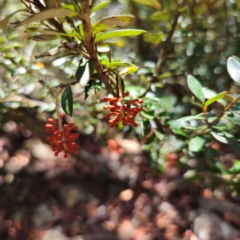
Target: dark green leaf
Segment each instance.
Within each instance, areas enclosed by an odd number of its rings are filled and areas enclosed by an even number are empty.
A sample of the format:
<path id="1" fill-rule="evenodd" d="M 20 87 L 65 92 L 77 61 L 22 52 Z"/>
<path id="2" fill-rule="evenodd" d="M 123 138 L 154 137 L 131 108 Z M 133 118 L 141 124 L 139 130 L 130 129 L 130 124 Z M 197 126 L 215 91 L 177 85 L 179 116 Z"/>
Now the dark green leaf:
<path id="1" fill-rule="evenodd" d="M 194 76 L 190 75 L 189 75 L 187 79 L 188 86 L 192 93 L 203 103 L 205 102 L 205 100 L 201 84 L 200 83 Z"/>
<path id="2" fill-rule="evenodd" d="M 154 117 L 154 111 L 150 111 L 146 112 L 147 111 L 141 111 L 142 116 L 150 120 L 152 120 Z"/>
<path id="3" fill-rule="evenodd" d="M 145 119 L 144 120 L 142 123 L 143 125 L 143 134 L 144 136 L 150 133 L 151 131 L 151 125 L 149 120 Z"/>
<path id="4" fill-rule="evenodd" d="M 73 97 L 71 87 L 69 84 L 64 90 L 64 92 L 62 94 L 61 101 L 61 105 L 64 111 L 67 115 L 72 116 L 73 106 Z"/>
<path id="5" fill-rule="evenodd" d="M 90 89 L 96 89 L 94 90 L 99 91 L 101 88 L 101 82 L 98 80 L 90 80 L 87 84 L 84 89 L 85 95 L 84 101 L 85 100 L 87 99 L 89 95 L 88 93 Z"/>

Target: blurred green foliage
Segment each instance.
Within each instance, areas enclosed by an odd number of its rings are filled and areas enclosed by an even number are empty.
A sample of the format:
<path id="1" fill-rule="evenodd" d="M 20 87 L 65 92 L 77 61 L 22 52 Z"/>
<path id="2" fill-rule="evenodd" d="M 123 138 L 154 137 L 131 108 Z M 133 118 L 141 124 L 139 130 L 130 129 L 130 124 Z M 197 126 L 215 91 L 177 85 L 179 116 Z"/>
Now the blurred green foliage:
<path id="1" fill-rule="evenodd" d="M 227 71 L 227 59 L 233 55 L 239 56 L 240 44 L 239 38 L 240 30 L 240 2 L 236 0 L 188 0 L 150 1 L 147 5 L 145 1 L 117 0 L 109 2 L 98 1 L 92 11 L 91 19 L 96 37 L 98 56 L 103 67 L 111 72 L 113 77 L 116 69 L 121 70 L 125 66 L 127 75 L 122 74 L 125 88 L 133 98 L 140 97 L 144 99 L 143 111 L 137 116 L 138 128 L 128 126 L 124 127 L 119 123 L 114 132 L 122 131 L 126 137 L 131 134 L 144 141 L 142 149 L 148 151 L 152 165 L 161 171 L 165 170 L 166 163 L 169 159 L 170 153 L 177 153 L 176 165 L 182 169 L 186 179 L 196 179 L 209 186 L 213 186 L 228 175 L 228 184 L 236 189 L 239 182 L 239 163 L 240 151 L 238 126 L 240 122 L 240 107 L 237 97 L 239 93 L 238 82 L 233 76 L 240 65 L 236 56 L 236 67 Z M 37 107 L 39 111 L 53 111 L 55 107 L 54 100 L 55 87 L 74 82 L 71 86 L 74 98 L 73 110 L 74 120 L 80 131 L 100 135 L 108 133 L 108 126 L 104 118 L 102 98 L 108 94 L 97 73 L 92 71 L 85 82 L 81 80 L 88 62 L 80 53 L 73 50 L 82 44 L 83 27 L 80 20 L 74 16 L 70 20 L 60 18 L 67 34 L 49 34 L 42 28 L 48 26 L 35 21 L 28 25 L 14 29 L 12 24 L 5 24 L 0 31 L 0 82 L 3 87 L 0 91 L 0 99 L 3 104 L 2 108 L 15 108 L 20 106 Z M 4 1 L 0 9 L 1 21 L 13 12 L 24 8 L 22 2 Z M 232 167 L 228 169 L 220 159 L 220 156 L 230 152 L 234 153 L 237 159 L 232 159 Z M 121 29 L 127 25 L 131 29 L 141 29 L 148 32 L 137 37 L 120 37 L 140 34 L 139 30 L 115 31 L 119 25 Z M 19 21 L 25 18 L 21 11 L 11 17 L 10 22 Z M 64 1 L 69 10 L 72 5 L 77 13 L 76 1 Z M 114 25 L 110 19 L 99 20 L 111 15 L 118 23 Z M 135 18 L 125 15 L 115 18 L 120 14 L 132 14 Z M 67 38 L 73 39 L 71 45 Z M 39 36 L 36 32 L 43 33 Z"/>

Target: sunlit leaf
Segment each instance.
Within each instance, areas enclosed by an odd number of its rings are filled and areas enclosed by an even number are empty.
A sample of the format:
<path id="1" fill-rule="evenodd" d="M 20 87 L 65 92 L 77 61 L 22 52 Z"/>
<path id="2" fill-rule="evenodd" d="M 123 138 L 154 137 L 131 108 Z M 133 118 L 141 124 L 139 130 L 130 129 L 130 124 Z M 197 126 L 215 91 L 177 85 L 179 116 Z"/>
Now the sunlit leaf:
<path id="1" fill-rule="evenodd" d="M 229 141 L 227 137 L 222 133 L 211 132 L 212 136 L 217 140 L 220 142 L 227 144 L 229 143 Z"/>
<path id="2" fill-rule="evenodd" d="M 203 147 L 205 143 L 205 139 L 199 136 L 197 136 L 193 138 L 189 141 L 189 151 L 193 152 L 197 152 L 201 151 L 201 150 Z"/>
<path id="3" fill-rule="evenodd" d="M 227 93 L 227 91 L 223 91 L 225 92 L 222 92 L 213 97 L 209 99 L 205 102 L 204 107 L 207 107 L 213 103 L 219 100 L 220 99 L 224 98 Z"/>
<path id="4" fill-rule="evenodd" d="M 229 74 L 233 80 L 239 84 L 240 84 L 240 58 L 239 58 L 235 56 L 232 56 L 228 58 L 227 63 L 227 69 Z"/>
<path id="5" fill-rule="evenodd" d="M 135 72 L 140 68 L 134 65 L 132 66 L 126 67 L 118 73 L 121 75 L 124 75 L 131 74 Z"/>
<path id="6" fill-rule="evenodd" d="M 154 130 L 155 134 L 160 141 L 164 139 L 164 134 L 159 131 L 159 129 L 156 129 Z"/>
<path id="7" fill-rule="evenodd" d="M 158 10 L 161 10 L 162 8 L 161 4 L 156 0 L 134 0 L 134 1 L 143 5 L 144 5 L 154 8 Z"/>
<path id="8" fill-rule="evenodd" d="M 71 15 L 73 12 L 67 9 L 63 8 L 53 8 L 45 10 L 44 10 L 38 13 L 36 13 L 28 17 L 24 20 L 15 26 L 15 27 L 19 27 L 30 23 L 32 22 L 41 21 L 55 17 L 63 17 Z"/>
<path id="9" fill-rule="evenodd" d="M 190 75 L 189 75 L 187 79 L 188 86 L 192 93 L 193 93 L 203 104 L 205 100 L 201 84 L 199 82 L 194 76 Z"/>
<path id="10" fill-rule="evenodd" d="M 131 36 L 135 36 L 140 35 L 146 33 L 146 31 L 145 30 L 131 29 L 121 29 L 123 30 L 118 30 L 110 31 L 105 33 L 101 33 L 97 34 L 96 39 L 95 37 L 95 42 L 97 42 L 107 39 L 119 37 Z"/>
<path id="11" fill-rule="evenodd" d="M 159 44 L 162 40 L 164 36 L 164 34 L 162 33 L 146 33 L 148 34 L 144 34 L 143 38 L 145 42 L 151 43 L 154 44 Z"/>
<path id="12" fill-rule="evenodd" d="M 82 87 L 85 87 L 89 81 L 94 71 L 94 62 L 91 58 L 90 60 L 84 62 L 80 64 L 76 72 L 75 77 L 78 82 L 79 82 Z"/>
<path id="13" fill-rule="evenodd" d="M 110 1 L 105 1 L 103 2 L 102 2 L 96 5 L 91 9 L 91 13 L 95 12 L 105 7 L 110 4 Z"/>
<path id="14" fill-rule="evenodd" d="M 159 21 L 163 22 L 161 21 L 166 21 L 170 19 L 171 15 L 171 14 L 170 12 L 166 12 L 158 11 L 154 13 L 150 16 L 151 21 L 152 20 L 155 21 Z"/>
<path id="15" fill-rule="evenodd" d="M 94 33 L 95 34 L 108 30 L 119 27 L 123 27 L 128 25 L 133 21 L 135 17 L 132 15 L 117 15 L 109 17 L 103 19 L 96 23 L 92 25 Z"/>
<path id="16" fill-rule="evenodd" d="M 64 111 L 67 115 L 72 116 L 73 106 L 73 97 L 71 87 L 69 84 L 64 90 L 62 94 L 61 101 L 61 105 Z"/>
<path id="17" fill-rule="evenodd" d="M 135 65 L 129 63 L 123 62 L 109 62 L 111 63 L 107 63 L 106 66 L 105 64 L 106 68 L 110 69 L 114 69 L 118 67 L 130 67 Z M 104 62 L 103 63 L 104 65 Z"/>

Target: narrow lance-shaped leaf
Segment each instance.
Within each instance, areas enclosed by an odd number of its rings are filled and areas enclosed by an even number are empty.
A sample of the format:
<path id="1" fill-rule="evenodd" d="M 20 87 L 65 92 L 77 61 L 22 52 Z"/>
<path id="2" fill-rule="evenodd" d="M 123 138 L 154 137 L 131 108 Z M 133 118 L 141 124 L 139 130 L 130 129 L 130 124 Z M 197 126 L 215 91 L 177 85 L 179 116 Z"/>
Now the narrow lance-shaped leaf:
<path id="1" fill-rule="evenodd" d="M 128 25 L 133 21 L 135 17 L 132 15 L 118 15 L 120 16 L 115 15 L 117 16 L 112 16 L 105 18 L 94 24 L 93 24 L 92 28 L 93 27 L 94 34 L 95 34 L 108 30 L 119 27 L 123 27 Z"/>
<path id="2" fill-rule="evenodd" d="M 69 84 L 64 90 L 62 94 L 61 101 L 61 105 L 64 111 L 67 115 L 72 116 L 73 108 L 73 97 L 71 87 Z"/>
<path id="3" fill-rule="evenodd" d="M 105 1 L 103 2 L 102 2 L 96 5 L 91 9 L 91 13 L 95 12 L 105 7 L 110 4 L 110 1 Z"/>
<path id="4" fill-rule="evenodd" d="M 187 79 L 188 86 L 191 91 L 201 102 L 202 103 L 206 102 L 205 101 L 205 100 L 201 84 L 199 82 L 196 78 L 191 75 L 189 75 Z"/>
<path id="5" fill-rule="evenodd" d="M 104 33 L 101 33 L 96 36 L 95 41 L 96 42 L 97 42 L 107 39 L 119 37 L 130 36 L 135 36 L 140 35 L 146 33 L 146 31 L 145 30 L 131 29 L 123 29 L 121 30 L 117 30 Z"/>
<path id="6" fill-rule="evenodd" d="M 224 98 L 227 93 L 227 91 L 223 91 L 225 92 L 220 93 L 213 97 L 207 100 L 204 105 L 205 108 L 212 104 L 213 103 L 223 98 Z"/>
<path id="7" fill-rule="evenodd" d="M 157 1 L 159 0 L 134 0 L 134 1 L 143 5 L 144 5 L 154 8 L 158 10 L 161 10 L 162 9 L 161 4 Z"/>
<path id="8" fill-rule="evenodd" d="M 114 69 L 118 67 L 127 67 L 136 66 L 130 63 L 122 62 L 111 62 L 109 63 L 108 63 L 105 65 L 107 69 Z M 104 66 L 104 61 L 103 64 Z"/>
<path id="9" fill-rule="evenodd" d="M 32 22 L 41 21 L 55 17 L 63 17 L 68 16 L 73 13 L 73 12 L 67 9 L 61 8 L 52 8 L 50 9 L 44 10 L 38 13 L 32 15 L 28 17 L 24 20 L 15 26 L 15 27 L 19 27 L 30 23 Z"/>
<path id="10" fill-rule="evenodd" d="M 123 75 L 130 74 L 136 72 L 139 68 L 137 66 L 133 65 L 133 66 L 126 67 L 118 74 Z"/>
<path id="11" fill-rule="evenodd" d="M 235 56 L 232 56 L 228 58 L 227 63 L 227 69 L 230 76 L 233 80 L 239 84 L 240 84 L 240 58 L 239 58 Z"/>

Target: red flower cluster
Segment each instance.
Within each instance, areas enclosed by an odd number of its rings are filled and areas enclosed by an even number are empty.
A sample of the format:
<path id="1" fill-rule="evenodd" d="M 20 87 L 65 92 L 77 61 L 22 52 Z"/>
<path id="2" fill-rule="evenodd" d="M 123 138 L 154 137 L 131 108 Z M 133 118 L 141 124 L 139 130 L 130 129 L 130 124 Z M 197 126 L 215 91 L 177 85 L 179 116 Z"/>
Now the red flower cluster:
<path id="1" fill-rule="evenodd" d="M 114 127 L 114 125 L 121 121 L 124 126 L 125 126 L 129 124 L 134 125 L 132 126 L 137 127 L 138 125 L 134 120 L 135 116 L 142 110 L 141 104 L 143 103 L 143 99 L 136 99 L 125 101 L 124 100 L 125 97 L 129 96 L 129 92 L 125 92 L 127 93 L 124 93 L 123 97 L 107 97 L 103 98 L 104 103 L 105 102 L 109 102 L 110 105 L 106 105 L 103 107 L 106 111 L 107 110 L 109 109 L 111 113 L 107 114 L 104 116 L 106 119 L 110 119 L 109 122 L 110 127 Z M 136 105 L 132 108 L 131 105 Z M 115 117 L 111 119 L 110 120 L 111 117 Z"/>
<path id="2" fill-rule="evenodd" d="M 55 152 L 55 156 L 59 156 L 57 155 L 63 150 L 64 154 L 65 159 L 67 157 L 67 153 L 72 153 L 77 154 L 78 152 L 79 145 L 75 143 L 75 140 L 79 137 L 79 133 L 74 133 L 70 132 L 73 130 L 77 130 L 77 127 L 72 123 L 64 124 L 63 128 L 63 132 L 58 129 L 58 122 L 52 118 L 48 118 L 48 124 L 45 125 L 47 134 L 48 133 L 52 133 L 52 136 L 50 136 L 46 139 L 50 142 L 50 146 L 52 147 L 53 152 Z"/>

